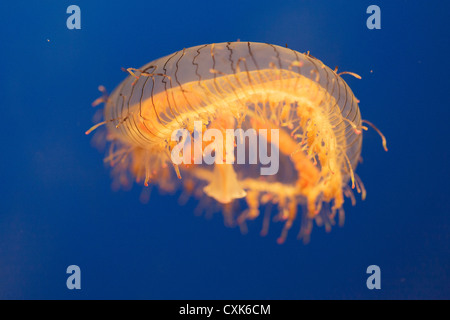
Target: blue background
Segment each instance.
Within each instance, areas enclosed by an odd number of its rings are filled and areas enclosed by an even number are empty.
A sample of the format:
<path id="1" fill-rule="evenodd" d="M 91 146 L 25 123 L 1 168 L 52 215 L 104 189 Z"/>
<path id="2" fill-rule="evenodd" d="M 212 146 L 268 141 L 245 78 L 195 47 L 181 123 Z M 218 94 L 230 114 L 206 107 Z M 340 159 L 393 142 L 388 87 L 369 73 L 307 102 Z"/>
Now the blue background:
<path id="1" fill-rule="evenodd" d="M 0 5 L 0 139 L 2 148 L 0 174 L 0 298 L 64 298 L 237 299 L 450 298 L 449 195 L 449 132 L 450 102 L 448 1 L 194 1 L 2 1 Z M 311 243 L 305 246 L 294 238 L 298 230 L 293 230 L 284 245 L 277 245 L 281 224 L 272 224 L 268 237 L 260 237 L 261 219 L 251 224 L 248 235 L 241 235 L 238 228 L 225 228 L 220 213 L 209 220 L 192 214 L 197 203 L 192 198 L 185 207 L 177 204 L 177 195 L 162 195 L 153 187 L 149 205 L 139 203 L 140 185 L 128 192 L 111 190 L 110 171 L 102 164 L 103 155 L 91 146 L 91 138 L 83 134 L 91 125 L 94 111 L 89 104 L 99 96 L 97 86 L 102 83 L 111 91 L 125 76 L 120 67 L 136 67 L 185 47 L 214 42 L 233 41 L 237 39 L 285 45 L 302 52 L 309 50 L 331 68 L 335 66 L 361 74 L 362 80 L 344 76 L 359 99 L 363 117 L 375 123 L 387 137 L 389 152 L 384 152 L 378 135 L 372 130 L 364 134 L 363 163 L 357 170 L 368 191 L 368 198 L 353 207 L 346 201 L 346 224 L 327 233 L 321 228 L 314 228 Z M 80 265 L 82 272 L 82 291 L 66 289 L 66 267 L 72 264 Z M 382 289 L 371 291 L 366 288 L 366 267 L 373 264 L 380 265 L 382 273 Z M 382 30 L 368 30 L 366 8 L 372 4 L 380 5 L 382 13 Z M 66 8 L 72 4 L 81 6 L 82 30 L 68 30 Z"/>

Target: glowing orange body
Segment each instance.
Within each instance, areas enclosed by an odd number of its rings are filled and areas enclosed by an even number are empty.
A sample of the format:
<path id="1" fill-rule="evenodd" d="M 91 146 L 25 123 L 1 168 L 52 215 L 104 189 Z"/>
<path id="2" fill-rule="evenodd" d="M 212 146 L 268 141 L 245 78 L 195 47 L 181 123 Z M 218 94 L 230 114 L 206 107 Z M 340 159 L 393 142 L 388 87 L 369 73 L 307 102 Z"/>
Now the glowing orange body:
<path id="1" fill-rule="evenodd" d="M 199 46 L 183 50 L 152 62 L 139 69 L 128 69 L 130 75 L 108 98 L 103 115 L 107 124 L 107 138 L 111 143 L 111 150 L 106 159 L 114 168 L 114 173 L 121 183 L 128 183 L 128 178 L 155 184 L 166 190 L 172 190 L 183 182 L 186 190 L 209 201 L 221 204 L 228 221 L 235 221 L 236 214 L 234 204 L 245 198 L 248 207 L 237 220 L 241 224 L 258 216 L 260 204 L 271 202 L 279 206 L 279 219 L 286 221 L 280 241 L 283 241 L 296 216 L 298 204 L 305 206 L 301 235 L 307 237 L 312 227 L 311 220 L 331 226 L 336 210 L 342 210 L 344 194 L 349 192 L 348 184 L 359 159 L 362 141 L 360 113 L 357 100 L 342 78 L 318 60 L 290 49 L 267 44 L 244 42 L 233 42 Z M 172 167 L 170 155 L 175 143 L 170 138 L 175 129 L 185 129 L 192 134 L 194 121 L 203 121 L 203 130 L 215 128 L 224 131 L 228 129 L 279 129 L 279 142 L 273 141 L 270 135 L 263 137 L 279 150 L 282 166 L 278 174 L 271 176 L 259 176 L 254 166 L 233 164 L 198 165 L 192 164 Z M 332 204 L 328 210 L 322 209 L 322 203 Z M 203 143 L 202 152 L 208 146 Z M 361 182 L 356 179 L 358 189 Z"/>

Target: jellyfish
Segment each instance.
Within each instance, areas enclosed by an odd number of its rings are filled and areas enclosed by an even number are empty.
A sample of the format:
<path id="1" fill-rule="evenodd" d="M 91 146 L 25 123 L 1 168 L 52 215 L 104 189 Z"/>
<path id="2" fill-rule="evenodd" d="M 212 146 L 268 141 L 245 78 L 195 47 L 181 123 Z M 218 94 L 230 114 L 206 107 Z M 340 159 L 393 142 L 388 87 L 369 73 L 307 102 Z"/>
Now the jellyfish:
<path id="1" fill-rule="evenodd" d="M 181 50 L 137 68 L 123 69 L 129 76 L 110 94 L 98 99 L 94 104 L 104 103 L 103 120 L 91 128 L 88 133 L 101 126 L 105 128 L 103 138 L 110 146 L 104 160 L 112 167 L 112 175 L 116 185 L 128 186 L 134 181 L 146 186 L 156 185 L 162 190 L 171 191 L 182 189 L 184 195 L 199 198 L 203 207 L 218 206 L 222 211 L 226 225 L 238 225 L 245 231 L 247 221 L 256 219 L 266 206 L 261 234 L 267 234 L 270 219 L 284 223 L 278 242 L 283 243 L 297 216 L 301 222 L 298 236 L 308 242 L 314 223 L 329 230 L 337 218 L 342 225 L 344 218 L 343 204 L 346 197 L 355 203 L 354 188 L 364 198 L 366 193 L 363 183 L 355 172 L 360 156 L 362 144 L 362 132 L 371 126 L 380 134 L 386 149 L 386 139 L 372 123 L 361 119 L 358 101 L 341 75 L 345 74 L 358 75 L 348 72 L 339 73 L 331 69 L 310 54 L 271 44 L 239 41 L 201 45 Z M 271 174 L 261 174 L 269 154 L 276 163 L 277 171 Z M 219 133 L 226 137 L 226 147 L 219 148 Z M 206 164 L 201 158 L 207 153 L 215 159 Z M 266 153 L 255 154 L 255 146 L 265 149 Z M 180 156 L 183 161 L 174 161 L 174 155 Z M 238 156 L 236 150 L 239 145 L 242 152 Z"/>

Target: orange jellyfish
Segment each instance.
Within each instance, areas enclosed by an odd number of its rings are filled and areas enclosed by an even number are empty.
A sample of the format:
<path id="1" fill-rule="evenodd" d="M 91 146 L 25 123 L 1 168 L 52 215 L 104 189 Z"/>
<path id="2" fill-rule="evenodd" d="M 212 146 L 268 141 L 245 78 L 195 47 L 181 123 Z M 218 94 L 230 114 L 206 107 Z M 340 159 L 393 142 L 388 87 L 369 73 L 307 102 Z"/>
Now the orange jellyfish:
<path id="1" fill-rule="evenodd" d="M 109 150 L 104 161 L 111 165 L 114 178 L 118 184 L 129 185 L 131 180 L 146 185 L 157 184 L 161 189 L 171 191 L 181 187 L 185 194 L 200 197 L 204 207 L 214 203 L 221 207 L 227 224 L 238 224 L 245 230 L 246 221 L 257 218 L 261 207 L 279 207 L 274 219 L 285 223 L 278 242 L 283 243 L 298 214 L 302 216 L 299 236 L 308 241 L 314 221 L 329 230 L 334 223 L 336 214 L 342 224 L 344 216 L 344 196 L 351 198 L 354 204 L 353 188 L 365 197 L 364 185 L 354 171 L 360 158 L 363 124 L 367 123 L 380 133 L 386 150 L 385 137 L 369 122 L 362 120 L 357 100 L 349 87 L 337 72 L 310 55 L 275 45 L 251 42 L 229 42 L 203 45 L 181 50 L 152 62 L 138 69 L 127 68 L 129 75 L 110 95 L 96 100 L 95 105 L 104 101 L 103 121 L 91 128 L 87 133 L 104 124 Z M 268 148 L 278 170 L 270 174 L 260 174 L 267 164 Z M 235 150 L 220 146 L 219 133 L 226 137 L 226 147 L 242 145 L 243 158 Z M 271 215 L 271 210 L 266 210 L 262 233 L 266 235 Z M 206 153 L 215 160 L 207 163 L 201 159 Z M 257 154 L 257 148 L 267 149 L 265 154 Z M 174 161 L 174 154 L 181 157 L 182 161 Z M 249 132 L 255 132 L 257 141 Z M 229 137 L 230 130 L 237 134 Z"/>

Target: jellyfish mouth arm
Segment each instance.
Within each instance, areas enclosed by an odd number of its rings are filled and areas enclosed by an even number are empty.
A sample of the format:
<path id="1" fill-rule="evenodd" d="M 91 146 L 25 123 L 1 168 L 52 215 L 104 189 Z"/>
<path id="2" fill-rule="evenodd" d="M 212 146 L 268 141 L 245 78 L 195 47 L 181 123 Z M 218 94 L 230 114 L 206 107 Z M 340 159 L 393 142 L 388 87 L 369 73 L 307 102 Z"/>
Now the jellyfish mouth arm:
<path id="1" fill-rule="evenodd" d="M 222 203 L 228 203 L 235 199 L 239 199 L 245 197 L 247 193 L 245 190 L 252 190 L 261 193 L 283 194 L 284 196 L 291 197 L 298 195 L 298 188 L 294 185 L 290 185 L 277 182 L 271 182 L 260 179 L 248 179 L 238 180 L 232 164 L 217 164 L 212 171 L 205 168 L 198 168 L 194 170 L 189 170 L 189 173 L 201 180 L 209 182 L 203 189 L 207 195 Z"/>
<path id="2" fill-rule="evenodd" d="M 209 184 L 203 189 L 206 194 L 221 203 L 224 204 L 232 202 L 235 199 L 239 199 L 245 197 L 247 193 L 245 192 L 237 178 L 236 172 L 234 170 L 232 164 L 215 164 L 212 175 L 213 177 Z"/>

